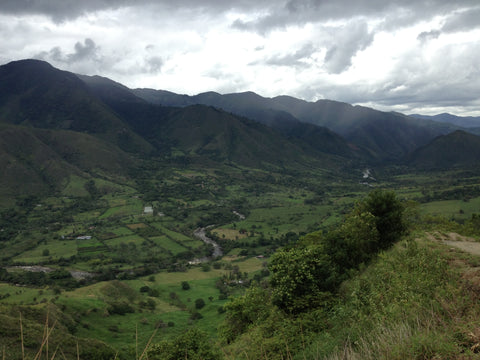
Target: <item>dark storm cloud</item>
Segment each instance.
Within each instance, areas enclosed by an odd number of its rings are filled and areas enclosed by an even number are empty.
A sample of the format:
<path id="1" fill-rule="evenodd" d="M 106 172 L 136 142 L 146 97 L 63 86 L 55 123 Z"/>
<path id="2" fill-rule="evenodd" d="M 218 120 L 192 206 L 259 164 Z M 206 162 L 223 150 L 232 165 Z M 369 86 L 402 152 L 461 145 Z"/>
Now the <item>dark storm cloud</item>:
<path id="1" fill-rule="evenodd" d="M 165 6 L 174 9 L 186 8 L 203 9 L 212 13 L 234 9 L 253 12 L 268 9 L 269 14 L 265 16 L 258 22 L 258 26 L 277 26 L 287 23 L 294 23 L 306 21 L 323 21 L 331 19 L 339 19 L 357 16 L 373 16 L 397 9 L 413 9 L 412 13 L 418 14 L 418 10 L 429 10 L 432 16 L 440 12 L 444 13 L 452 8 L 473 7 L 478 6 L 478 0 L 434 0 L 426 2 L 415 0 L 338 0 L 334 1 L 318 0 L 291 0 L 287 1 L 269 0 L 239 0 L 235 1 L 215 0 L 178 0 L 173 3 L 169 0 L 81 0 L 1 0 L 0 5 L 0 13 L 21 14 L 44 14 L 56 19 L 65 19 L 74 18 L 85 13 L 101 10 L 115 9 L 122 7 L 141 7 L 146 5 Z"/>
<path id="2" fill-rule="evenodd" d="M 255 90 L 258 79 L 251 73 L 266 74 L 264 82 L 284 80 L 279 73 L 294 74 L 283 90 L 308 99 L 323 97 L 353 103 L 367 103 L 393 106 L 402 103 L 412 107 L 422 102 L 434 105 L 457 106 L 479 104 L 480 74 L 477 58 L 480 48 L 474 37 L 462 33 L 480 28 L 480 0 L 236 0 L 0 0 L 0 36 L 4 41 L 0 59 L 7 61 L 35 54 L 57 66 L 81 73 L 98 73 L 108 76 L 120 76 L 119 80 L 136 81 L 158 78 L 173 86 L 185 84 L 181 91 L 190 92 L 191 78 L 181 80 L 185 70 L 201 65 L 202 77 L 195 80 L 199 85 L 206 75 L 217 88 L 201 90 Z M 240 31 L 254 32 L 251 50 L 248 44 L 238 47 L 239 68 L 232 69 L 228 57 L 223 57 L 222 46 L 206 46 L 216 41 L 225 41 L 232 35 L 242 38 Z M 385 66 L 379 66 L 378 73 L 368 67 L 364 57 L 355 57 L 368 48 L 366 55 L 385 60 Z M 382 47 L 386 38 L 399 43 L 387 50 Z M 93 39 L 100 39 L 98 31 L 108 31 L 99 48 Z M 418 42 L 412 41 L 409 29 L 418 29 Z M 48 20 L 24 17 L 32 14 L 46 15 Z M 275 71 L 264 71 L 273 66 L 294 68 Z M 438 47 L 422 46 L 433 39 Z M 123 9 L 113 14 L 98 11 Z M 209 65 L 209 59 L 218 59 L 218 63 Z M 213 36 L 224 30 L 223 37 Z M 449 50 L 437 55 L 450 45 Z M 161 83 L 153 79 L 150 84 Z M 359 73 L 364 68 L 367 75 Z"/>
<path id="3" fill-rule="evenodd" d="M 442 33 L 453 33 L 465 31 L 469 31 L 476 28 L 480 28 L 480 7 L 475 7 L 477 8 L 464 9 L 454 12 L 447 17 L 445 22 L 440 29 L 436 29 L 429 31 L 420 33 L 418 37 L 419 41 L 425 41 L 429 40 L 436 39 L 441 36 Z"/>
<path id="4" fill-rule="evenodd" d="M 344 20 L 352 18 L 374 18 L 386 20 L 383 26 L 388 28 L 406 26 L 416 22 L 427 17 L 432 18 L 437 15 L 446 15 L 461 9 L 449 23 L 445 24 L 444 31 L 451 31 L 474 26 L 479 26 L 480 12 L 478 5 L 478 0 L 433 0 L 429 1 L 407 0 L 337 0 L 333 1 L 321 0 L 239 0 L 235 1 L 215 0 L 177 0 L 173 2 L 169 0 L 81 0 L 1 0 L 0 5 L 0 14 L 42 14 L 50 17 L 56 21 L 62 21 L 75 18 L 94 11 L 124 8 L 135 8 L 152 7 L 160 9 L 167 8 L 172 16 L 177 12 L 183 10 L 196 11 L 218 17 L 222 12 L 233 10 L 239 11 L 244 14 L 260 14 L 253 20 L 247 20 L 237 19 L 232 22 L 232 27 L 243 30 L 255 31 L 264 34 L 272 30 L 292 25 L 297 25 L 301 26 L 307 23 L 324 23 L 331 20 Z"/>
<path id="5" fill-rule="evenodd" d="M 272 6 L 268 8 L 268 13 L 254 20 L 246 21 L 238 19 L 232 23 L 232 27 L 243 30 L 254 30 L 260 33 L 265 33 L 274 29 L 283 28 L 289 25 L 301 25 L 307 23 L 321 23 L 329 21 L 344 20 L 355 18 L 371 18 L 384 20 L 383 28 L 393 28 L 407 26 L 426 18 L 432 18 L 437 15 L 445 15 L 457 9 L 465 9 L 464 15 L 469 23 L 479 18 L 476 14 L 469 15 L 469 9 L 478 6 L 478 0 L 460 0 L 456 1 L 444 0 L 421 1 L 415 0 L 359 0 L 355 1 L 345 0 L 328 1 L 324 0 L 292 0 L 275 5 L 272 0 Z"/>
<path id="6" fill-rule="evenodd" d="M 167 0 L 138 0 L 134 1 L 128 0 L 2 0 L 0 3 L 0 14 L 42 14 L 50 17 L 56 21 L 63 21 L 76 18 L 87 13 L 103 10 L 111 10 L 125 7 L 136 8 L 146 6 L 170 7 L 172 10 L 185 8 L 188 9 L 201 9 L 214 12 L 225 11 L 231 9 L 250 9 L 259 6 L 269 5 L 270 1 L 264 0 L 240 0 L 233 2 L 218 0 L 196 1 L 198 0 L 178 0 L 174 2 Z"/>

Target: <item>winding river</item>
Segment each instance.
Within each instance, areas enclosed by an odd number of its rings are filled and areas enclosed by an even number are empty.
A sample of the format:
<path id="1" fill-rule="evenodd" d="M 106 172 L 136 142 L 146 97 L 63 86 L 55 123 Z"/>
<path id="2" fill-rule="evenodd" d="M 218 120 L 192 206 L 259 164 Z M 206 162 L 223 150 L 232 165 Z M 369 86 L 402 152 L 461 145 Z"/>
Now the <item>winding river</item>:
<path id="1" fill-rule="evenodd" d="M 210 238 L 206 236 L 206 229 L 204 226 L 203 228 L 199 228 L 194 231 L 193 235 L 207 244 L 212 245 L 214 250 L 211 256 L 207 257 L 193 259 L 193 260 L 189 261 L 189 264 L 198 264 L 210 261 L 219 257 L 223 256 L 223 252 L 220 246 L 215 241 Z"/>

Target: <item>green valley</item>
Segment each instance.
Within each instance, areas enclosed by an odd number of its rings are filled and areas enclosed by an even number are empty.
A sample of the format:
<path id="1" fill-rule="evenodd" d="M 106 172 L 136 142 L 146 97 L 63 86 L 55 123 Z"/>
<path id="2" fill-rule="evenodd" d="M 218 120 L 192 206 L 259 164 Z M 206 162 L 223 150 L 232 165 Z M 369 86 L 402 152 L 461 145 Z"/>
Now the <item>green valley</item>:
<path id="1" fill-rule="evenodd" d="M 480 347 L 477 273 L 480 257 L 453 249 L 445 241 L 460 234 L 476 245 L 480 234 L 480 170 L 476 161 L 480 143 L 476 135 L 458 131 L 443 136 L 446 127 L 400 115 L 328 101 L 308 103 L 284 97 L 265 99 L 250 93 L 227 96 L 211 94 L 180 99 L 172 94 L 131 90 L 106 78 L 81 76 L 60 71 L 43 62 L 28 60 L 0 66 L 0 295 L 0 351 L 5 359 L 334 359 L 475 358 Z"/>

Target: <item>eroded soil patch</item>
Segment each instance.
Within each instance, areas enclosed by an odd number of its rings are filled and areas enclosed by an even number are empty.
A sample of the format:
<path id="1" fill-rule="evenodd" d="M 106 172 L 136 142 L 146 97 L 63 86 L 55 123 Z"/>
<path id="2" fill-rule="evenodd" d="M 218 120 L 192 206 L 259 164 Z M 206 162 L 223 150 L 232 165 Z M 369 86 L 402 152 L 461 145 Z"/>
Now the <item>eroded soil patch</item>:
<path id="1" fill-rule="evenodd" d="M 457 233 L 452 232 L 445 234 L 436 232 L 434 233 L 426 233 L 427 239 L 434 241 L 439 241 L 444 244 L 454 247 L 471 254 L 480 256 L 480 242 L 476 241 L 474 238 L 470 237 L 463 236 Z"/>

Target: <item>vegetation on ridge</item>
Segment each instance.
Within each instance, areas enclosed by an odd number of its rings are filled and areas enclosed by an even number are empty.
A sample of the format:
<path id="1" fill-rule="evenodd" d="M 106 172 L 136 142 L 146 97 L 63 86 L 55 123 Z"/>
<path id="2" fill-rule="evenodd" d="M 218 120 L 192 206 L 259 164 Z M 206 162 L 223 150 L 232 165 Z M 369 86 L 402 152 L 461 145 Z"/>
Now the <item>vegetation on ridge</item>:
<path id="1" fill-rule="evenodd" d="M 288 107 L 265 109 L 266 100 L 252 93 L 228 95 L 228 101 L 259 105 L 244 117 L 265 116 L 265 125 L 209 106 L 184 103 L 185 109 L 160 106 L 138 98 L 130 89 L 104 78 L 92 78 L 61 72 L 40 61 L 27 61 L 1 66 L 0 97 L 0 279 L 0 349 L 7 358 L 123 359 L 230 358 L 260 359 L 387 358 L 474 358 L 480 346 L 478 324 L 477 257 L 446 248 L 438 242 L 461 237 L 450 232 L 478 237 L 480 233 L 480 175 L 471 158 L 457 159 L 464 153 L 476 154 L 477 137 L 459 132 L 438 138 L 415 154 L 419 167 L 409 167 L 414 161 L 380 163 L 376 160 L 399 156 L 428 138 L 429 125 L 412 138 L 411 119 L 328 101 L 306 104 L 284 97 L 267 100 Z M 331 121 L 345 109 L 343 125 L 351 126 L 348 141 L 324 127 L 302 123 L 286 110 L 298 114 L 313 106 L 321 121 Z M 453 149 L 447 170 L 430 170 L 421 157 L 437 162 L 438 144 Z M 201 98 L 220 99 L 219 94 L 204 94 Z M 461 243 L 465 249 L 473 249 L 475 242 Z"/>

